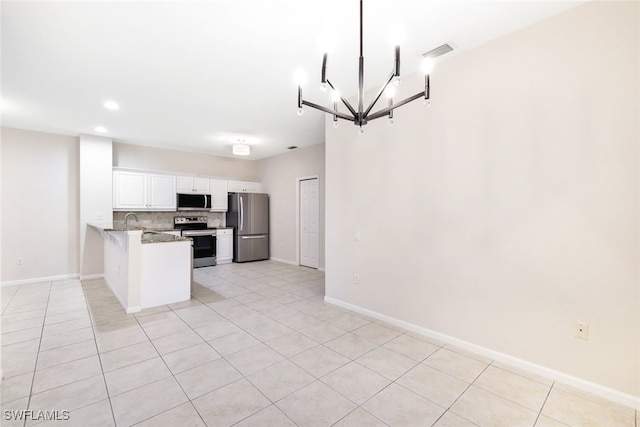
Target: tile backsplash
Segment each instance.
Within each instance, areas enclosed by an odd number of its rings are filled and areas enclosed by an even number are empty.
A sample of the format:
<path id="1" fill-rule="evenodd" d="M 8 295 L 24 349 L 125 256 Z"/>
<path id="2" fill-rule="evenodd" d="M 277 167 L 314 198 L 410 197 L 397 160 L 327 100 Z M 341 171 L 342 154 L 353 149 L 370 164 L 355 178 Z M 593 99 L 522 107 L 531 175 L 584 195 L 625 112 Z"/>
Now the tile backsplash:
<path id="1" fill-rule="evenodd" d="M 214 228 L 217 227 L 224 227 L 226 224 L 226 217 L 224 212 L 166 212 L 130 211 L 136 214 L 138 220 L 138 224 L 144 227 L 153 228 L 174 228 L 174 216 L 206 216 L 208 219 L 208 227 Z M 129 212 L 121 211 L 113 211 L 113 224 L 124 223 L 125 215 Z M 129 224 L 136 224 L 135 218 L 129 218 Z"/>

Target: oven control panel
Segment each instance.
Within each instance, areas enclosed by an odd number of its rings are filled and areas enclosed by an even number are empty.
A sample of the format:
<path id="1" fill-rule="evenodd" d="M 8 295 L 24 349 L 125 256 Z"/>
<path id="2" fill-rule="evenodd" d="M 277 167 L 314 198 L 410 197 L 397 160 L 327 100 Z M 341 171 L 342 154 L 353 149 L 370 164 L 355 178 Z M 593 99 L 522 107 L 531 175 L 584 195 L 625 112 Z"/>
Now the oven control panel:
<path id="1" fill-rule="evenodd" d="M 174 224 L 202 224 L 202 223 L 206 224 L 208 220 L 207 217 L 191 217 L 181 216 L 178 216 L 174 217 Z"/>

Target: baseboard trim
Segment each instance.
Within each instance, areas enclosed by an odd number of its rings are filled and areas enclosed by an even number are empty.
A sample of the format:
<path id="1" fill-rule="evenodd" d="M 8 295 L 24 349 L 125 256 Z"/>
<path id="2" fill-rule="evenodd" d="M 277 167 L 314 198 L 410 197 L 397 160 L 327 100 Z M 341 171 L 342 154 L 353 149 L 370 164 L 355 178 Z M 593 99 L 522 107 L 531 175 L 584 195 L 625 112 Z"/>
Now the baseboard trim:
<path id="1" fill-rule="evenodd" d="M 270 260 L 273 261 L 282 263 L 290 265 L 298 266 L 298 264 L 296 262 L 288 260 L 276 258 L 271 257 Z"/>
<path id="2" fill-rule="evenodd" d="M 80 277 L 78 272 L 74 274 L 61 275 L 53 276 L 49 276 L 34 278 L 18 280 L 6 281 L 0 283 L 0 287 L 18 285 L 31 284 L 45 282 L 64 280 L 73 279 L 77 279 Z"/>
<path id="3" fill-rule="evenodd" d="M 80 280 L 87 280 L 102 279 L 105 277 L 104 274 L 93 274 L 89 275 L 82 275 L 80 276 Z"/>
<path id="4" fill-rule="evenodd" d="M 295 266 L 301 266 L 298 262 L 294 261 L 287 260 L 278 258 L 270 258 L 271 261 L 279 262 L 282 263 Z M 325 268 L 323 267 L 318 267 L 317 270 L 323 272 L 325 272 Z"/>
<path id="5" fill-rule="evenodd" d="M 640 411 L 640 396 L 635 396 L 576 377 L 515 357 L 453 337 L 392 317 L 348 303 L 325 295 L 324 299 L 327 303 L 375 318 L 419 334 L 463 349 L 479 355 L 543 377 L 569 385 L 578 389 L 635 409 Z"/>

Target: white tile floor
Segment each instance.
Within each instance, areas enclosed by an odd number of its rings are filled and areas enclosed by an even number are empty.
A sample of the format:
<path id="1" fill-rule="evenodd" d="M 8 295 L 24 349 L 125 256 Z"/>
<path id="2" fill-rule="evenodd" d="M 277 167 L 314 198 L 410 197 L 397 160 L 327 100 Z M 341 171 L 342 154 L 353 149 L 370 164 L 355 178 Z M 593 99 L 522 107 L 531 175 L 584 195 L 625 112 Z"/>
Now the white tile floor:
<path id="1" fill-rule="evenodd" d="M 386 426 L 613 426 L 640 427 L 637 411 L 499 364 L 384 323 L 323 303 L 324 275 L 313 270 L 267 261 L 196 269 L 194 278 L 204 286 L 195 286 L 192 301 L 147 310 L 127 316 L 102 280 L 83 281 L 73 280 L 2 288 L 2 365 L 5 377 L 1 388 L 2 426 L 48 424 L 37 411 L 70 411 L 70 420 L 53 422 L 67 426 Z M 29 410 L 36 421 L 9 421 L 10 411 Z"/>

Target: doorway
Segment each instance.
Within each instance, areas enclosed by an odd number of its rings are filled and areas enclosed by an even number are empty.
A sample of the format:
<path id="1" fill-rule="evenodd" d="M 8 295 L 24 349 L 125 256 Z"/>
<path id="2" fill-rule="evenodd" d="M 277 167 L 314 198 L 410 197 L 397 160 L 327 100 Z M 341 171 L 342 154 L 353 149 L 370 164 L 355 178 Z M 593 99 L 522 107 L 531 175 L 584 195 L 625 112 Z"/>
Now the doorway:
<path id="1" fill-rule="evenodd" d="M 318 269 L 319 265 L 319 186 L 317 177 L 299 179 L 299 256 L 299 265 Z"/>

